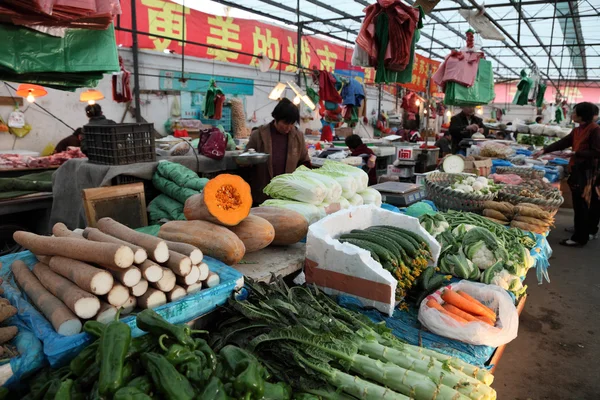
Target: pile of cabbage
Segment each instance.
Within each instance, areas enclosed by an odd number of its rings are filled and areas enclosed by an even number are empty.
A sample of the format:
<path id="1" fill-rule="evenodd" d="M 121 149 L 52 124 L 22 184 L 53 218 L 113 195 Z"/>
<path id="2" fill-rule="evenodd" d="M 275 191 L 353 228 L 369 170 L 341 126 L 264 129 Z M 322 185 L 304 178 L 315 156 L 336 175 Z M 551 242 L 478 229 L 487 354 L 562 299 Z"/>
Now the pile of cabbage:
<path id="1" fill-rule="evenodd" d="M 368 176 L 366 172 L 359 168 L 333 161 L 326 161 L 321 168 L 312 170 L 303 166 L 299 167 L 294 173 L 280 175 L 272 179 L 270 183 L 262 191 L 272 198 L 264 202 L 261 206 L 273 206 L 291 209 L 300 213 L 312 224 L 325 216 L 329 211 L 334 210 L 338 207 L 342 209 L 365 204 L 372 204 L 378 207 L 382 204 L 381 194 L 377 190 L 368 188 Z"/>
<path id="2" fill-rule="evenodd" d="M 499 190 L 499 186 L 495 185 L 493 181 L 484 177 L 476 177 L 470 176 L 468 177 L 462 177 L 456 180 L 451 186 L 452 189 L 458 192 L 464 193 L 487 194 L 494 193 Z"/>

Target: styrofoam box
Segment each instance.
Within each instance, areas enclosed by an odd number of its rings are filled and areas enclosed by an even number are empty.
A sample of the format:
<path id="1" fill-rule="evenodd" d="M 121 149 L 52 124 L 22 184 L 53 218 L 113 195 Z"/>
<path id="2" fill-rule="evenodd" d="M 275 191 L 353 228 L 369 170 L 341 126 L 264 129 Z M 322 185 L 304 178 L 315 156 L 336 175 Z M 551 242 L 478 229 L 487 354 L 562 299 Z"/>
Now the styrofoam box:
<path id="1" fill-rule="evenodd" d="M 355 229 L 363 229 L 377 225 L 390 225 L 400 227 L 419 234 L 428 242 L 433 255 L 432 266 L 437 262 L 441 249 L 439 243 L 420 226 L 418 219 L 389 211 L 370 205 L 364 205 L 339 211 L 310 226 L 307 238 L 305 270 L 306 282 L 315 284 L 328 294 L 345 293 L 359 298 L 365 307 L 373 307 L 391 316 L 396 305 L 395 294 L 397 283 L 396 279 L 376 261 L 371 257 L 369 252 L 352 245 L 338 241 L 339 236 Z"/>

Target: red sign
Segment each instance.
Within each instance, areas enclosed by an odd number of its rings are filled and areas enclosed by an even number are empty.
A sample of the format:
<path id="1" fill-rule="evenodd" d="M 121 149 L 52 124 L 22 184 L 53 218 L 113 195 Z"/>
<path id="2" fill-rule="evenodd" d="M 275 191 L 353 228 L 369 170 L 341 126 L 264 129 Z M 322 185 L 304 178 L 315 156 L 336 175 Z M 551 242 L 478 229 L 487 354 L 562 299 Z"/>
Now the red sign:
<path id="1" fill-rule="evenodd" d="M 259 58 L 236 53 L 232 50 L 258 55 L 265 54 L 272 60 L 270 69 L 279 69 L 279 59 L 296 65 L 297 41 L 297 33 L 275 25 L 244 19 L 211 15 L 164 0 L 136 0 L 136 19 L 138 31 L 165 37 L 167 38 L 138 34 L 139 48 L 161 51 L 170 50 L 180 54 L 182 44 L 176 40 L 183 40 L 215 46 L 222 49 L 216 49 L 190 44 L 185 46 L 185 54 L 196 57 L 212 59 L 223 62 L 232 62 L 247 65 L 258 65 Z M 337 60 L 350 62 L 353 49 L 311 36 L 304 36 L 302 40 L 301 65 L 306 68 L 314 68 L 333 72 Z M 412 83 L 400 86 L 417 91 L 425 91 L 428 65 L 437 69 L 440 63 L 415 54 L 415 61 Z M 125 1 L 121 3 L 122 13 L 119 25 L 125 29 L 131 29 L 131 13 L 130 2 Z M 117 43 L 126 47 L 132 47 L 132 35 L 128 32 L 116 31 Z M 365 68 L 365 83 L 373 83 L 375 72 L 373 68 Z M 295 72 L 297 67 L 285 64 L 280 67 L 286 72 Z M 182 21 L 185 12 L 185 29 Z"/>
<path id="2" fill-rule="evenodd" d="M 398 151 L 398 159 L 403 160 L 412 160 L 413 158 L 413 150 L 410 148 L 400 148 Z"/>

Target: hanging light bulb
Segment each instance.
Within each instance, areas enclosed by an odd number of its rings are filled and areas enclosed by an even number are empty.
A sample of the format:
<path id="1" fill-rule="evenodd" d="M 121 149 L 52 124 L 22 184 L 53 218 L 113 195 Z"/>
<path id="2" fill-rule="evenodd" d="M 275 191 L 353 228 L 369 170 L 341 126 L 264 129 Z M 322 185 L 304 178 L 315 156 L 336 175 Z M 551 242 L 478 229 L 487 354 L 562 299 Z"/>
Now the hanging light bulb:
<path id="1" fill-rule="evenodd" d="M 449 119 L 452 115 L 451 111 L 449 110 L 448 109 L 446 113 L 447 117 L 449 117 Z"/>
<path id="2" fill-rule="evenodd" d="M 92 105 L 96 103 L 96 102 L 105 98 L 103 94 L 99 91 L 94 89 L 88 89 L 88 90 L 81 93 L 80 96 L 80 102 L 86 102 L 90 105 Z"/>
<path id="3" fill-rule="evenodd" d="M 35 102 L 35 97 L 42 97 L 47 95 L 47 91 L 42 87 L 38 85 L 28 84 L 20 84 L 16 92 L 17 95 L 26 98 L 29 103 Z"/>
<path id="4" fill-rule="evenodd" d="M 427 116 L 427 111 L 425 108 L 423 112 L 425 116 L 426 114 Z"/>
<path id="5" fill-rule="evenodd" d="M 483 113 L 483 108 L 481 107 L 477 109 L 477 114 L 482 115 Z"/>
<path id="6" fill-rule="evenodd" d="M 35 96 L 30 92 L 27 96 L 26 98 L 29 103 L 34 103 L 35 101 Z"/>
<path id="7" fill-rule="evenodd" d="M 415 104 L 417 106 L 419 106 L 421 103 L 420 99 L 416 99 Z"/>
<path id="8" fill-rule="evenodd" d="M 298 96 L 297 96 L 293 99 L 293 103 L 296 105 L 299 105 L 301 101 L 300 97 Z"/>

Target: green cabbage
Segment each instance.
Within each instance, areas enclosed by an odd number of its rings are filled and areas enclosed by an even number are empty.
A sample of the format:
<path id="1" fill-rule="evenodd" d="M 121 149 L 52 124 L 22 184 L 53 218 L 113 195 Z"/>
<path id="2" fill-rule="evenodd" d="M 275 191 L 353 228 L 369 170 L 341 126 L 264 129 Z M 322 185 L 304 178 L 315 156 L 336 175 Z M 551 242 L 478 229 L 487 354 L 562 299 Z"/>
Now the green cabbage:
<path id="1" fill-rule="evenodd" d="M 325 185 L 328 190 L 328 193 L 325 198 L 323 202 L 329 203 L 333 203 L 338 201 L 342 195 L 342 187 L 338 181 L 334 178 L 325 174 L 320 174 L 304 166 L 299 166 L 293 174 L 294 175 L 303 175 L 313 179 L 318 180 Z"/>
<path id="2" fill-rule="evenodd" d="M 270 199 L 260 205 L 262 208 L 267 206 L 283 208 L 298 212 L 305 217 L 309 224 L 316 222 L 322 218 L 326 216 L 324 208 L 314 205 L 290 200 Z"/>
<path id="3" fill-rule="evenodd" d="M 376 207 L 380 207 L 382 203 L 382 198 L 380 192 L 376 190 L 371 188 L 368 188 L 356 194 L 360 195 L 363 199 L 364 204 L 372 204 L 378 206 Z"/>
<path id="4" fill-rule="evenodd" d="M 294 200 L 305 203 L 314 204 L 321 204 L 328 193 L 328 189 L 321 181 L 312 178 L 303 174 L 284 174 L 273 178 L 269 184 L 264 188 L 263 192 L 273 198 L 278 199 L 285 199 Z"/>
<path id="5" fill-rule="evenodd" d="M 347 176 L 352 176 L 357 182 L 357 191 L 361 191 L 367 189 L 368 185 L 368 174 L 363 170 L 361 168 L 355 167 L 339 162 L 327 160 L 324 164 L 320 169 L 326 171 L 337 172 Z"/>

